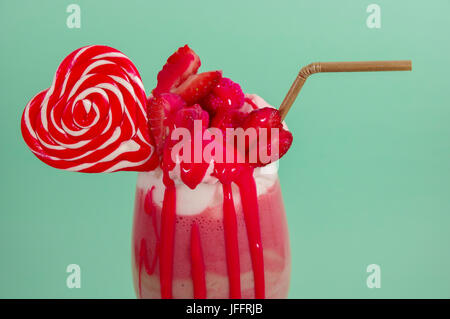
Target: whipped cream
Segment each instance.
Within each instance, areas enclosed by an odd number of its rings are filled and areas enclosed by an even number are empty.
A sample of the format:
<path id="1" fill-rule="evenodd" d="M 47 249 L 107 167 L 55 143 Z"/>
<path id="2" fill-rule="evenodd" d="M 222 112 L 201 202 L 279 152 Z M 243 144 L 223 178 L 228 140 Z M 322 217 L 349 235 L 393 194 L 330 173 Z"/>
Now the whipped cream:
<path id="1" fill-rule="evenodd" d="M 222 185 L 216 177 L 210 175 L 209 170 L 205 175 L 204 182 L 198 184 L 194 190 L 190 188 L 179 179 L 175 179 L 177 214 L 180 215 L 193 215 L 201 213 L 208 207 L 212 207 L 219 205 L 223 202 L 223 194 Z M 138 173 L 137 188 L 149 191 L 153 186 L 152 197 L 154 205 L 161 207 L 163 202 L 165 187 L 162 180 L 163 173 L 159 167 L 152 171 Z M 255 168 L 253 175 L 255 180 L 258 196 L 266 193 L 274 184 L 278 178 L 278 160 L 263 167 Z M 238 187 L 233 182 L 232 187 L 235 204 L 240 202 L 240 195 Z"/>
<path id="2" fill-rule="evenodd" d="M 245 94 L 245 98 L 247 98 L 251 100 L 254 104 L 260 108 L 268 107 L 275 108 L 275 107 L 271 105 L 263 99 L 263 98 L 256 94 Z M 246 101 L 242 107 L 243 112 L 244 111 L 250 111 L 254 108 L 248 103 Z"/>

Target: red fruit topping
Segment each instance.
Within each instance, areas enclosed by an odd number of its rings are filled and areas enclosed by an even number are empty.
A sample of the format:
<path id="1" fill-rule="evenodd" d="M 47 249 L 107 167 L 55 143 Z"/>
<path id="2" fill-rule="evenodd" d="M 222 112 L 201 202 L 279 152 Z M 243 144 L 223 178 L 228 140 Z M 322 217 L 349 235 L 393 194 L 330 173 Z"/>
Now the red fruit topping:
<path id="1" fill-rule="evenodd" d="M 181 47 L 174 53 L 168 59 L 162 70 L 158 73 L 157 80 L 158 82 L 156 88 L 152 91 L 153 95 L 170 92 L 174 88 L 178 86 L 191 75 L 196 73 L 201 64 L 200 60 L 196 53 L 186 45 Z"/>
<path id="2" fill-rule="evenodd" d="M 198 102 L 204 98 L 213 88 L 220 80 L 222 76 L 222 71 L 211 71 L 209 72 L 205 72 L 203 73 L 190 75 L 182 84 L 172 90 L 171 92 L 178 94 L 185 100 L 187 104 L 193 104 Z"/>
<path id="3" fill-rule="evenodd" d="M 201 129 L 202 129 L 201 133 L 208 128 L 209 124 L 209 113 L 203 110 L 199 104 L 194 105 L 189 107 L 185 107 L 181 109 L 179 109 L 174 118 L 174 125 L 177 127 L 183 127 L 188 129 L 193 133 L 195 120 L 200 120 L 202 125 L 201 124 Z"/>
<path id="4" fill-rule="evenodd" d="M 213 118 L 211 122 L 211 127 L 215 127 L 220 129 L 225 132 L 226 128 L 234 128 L 241 127 L 244 120 L 247 114 L 237 109 L 220 109 Z"/>
<path id="5" fill-rule="evenodd" d="M 220 109 L 214 117 L 211 122 L 211 126 L 219 129 L 222 131 L 223 141 L 226 144 L 233 143 L 234 148 L 228 147 L 224 148 L 225 159 L 226 157 L 226 152 L 230 152 L 233 151 L 235 155 L 234 154 L 235 163 L 237 163 L 237 158 L 240 157 L 245 158 L 245 149 L 240 151 L 244 151 L 244 154 L 238 154 L 238 152 L 235 152 L 235 148 L 238 144 L 238 138 L 233 135 L 227 135 L 227 128 L 240 128 L 247 114 L 237 109 Z"/>
<path id="6" fill-rule="evenodd" d="M 271 134 L 269 130 L 267 136 L 268 143 L 263 143 L 257 146 L 259 152 L 257 160 L 258 159 L 257 163 L 253 163 L 254 166 L 263 166 L 269 164 L 269 163 L 282 157 L 289 149 L 292 143 L 293 138 L 292 133 L 288 131 L 283 129 L 279 129 L 278 136 Z M 269 158 L 263 160 L 259 157 L 261 153 L 274 158 L 269 160 Z M 278 151 L 274 150 L 274 146 L 278 146 Z M 258 137 L 260 138 L 260 134 Z"/>
<path id="7" fill-rule="evenodd" d="M 279 158 L 280 158 L 286 154 L 292 144 L 293 138 L 293 136 L 291 132 L 287 130 L 283 129 L 282 129 L 279 134 Z"/>
<path id="8" fill-rule="evenodd" d="M 250 148 L 248 152 L 252 151 L 252 148 L 258 147 L 257 163 L 252 163 L 256 166 L 264 166 L 270 162 L 264 161 L 260 158 L 262 153 L 275 159 L 281 158 L 289 149 L 292 143 L 293 137 L 291 133 L 283 128 L 279 111 L 273 108 L 267 107 L 254 110 L 248 114 L 242 125 L 244 129 L 251 128 L 255 128 L 257 131 L 257 141 L 249 141 Z M 263 133 L 261 128 L 266 128 L 266 138 L 267 143 L 264 143 Z M 278 134 L 272 134 L 271 129 L 273 128 L 278 129 Z M 274 150 L 275 146 L 278 146 L 278 152 Z M 262 143 L 260 143 L 260 139 L 262 139 Z"/>
<path id="9" fill-rule="evenodd" d="M 251 111 L 245 119 L 243 124 L 243 128 L 253 127 L 254 128 L 259 128 L 263 127 L 266 128 L 270 128 L 275 127 L 282 128 L 281 116 L 278 110 L 274 108 L 269 107 L 265 107 Z"/>
<path id="10" fill-rule="evenodd" d="M 205 107 L 209 112 L 214 113 L 221 109 L 232 108 L 240 108 L 244 103 L 244 94 L 239 84 L 234 82 L 228 78 L 222 78 L 216 86 L 212 90 L 210 94 L 205 98 L 204 103 Z"/>
<path id="11" fill-rule="evenodd" d="M 161 155 L 164 147 L 164 143 L 173 125 L 173 118 L 177 111 L 185 106 L 185 102 L 178 95 L 170 93 L 163 93 L 162 95 L 148 98 L 147 105 L 148 125 L 152 135 L 156 144 L 156 149 L 158 154 Z"/>
<path id="12" fill-rule="evenodd" d="M 205 174 L 209 164 L 204 161 L 203 156 L 203 149 L 207 142 L 202 139 L 204 131 L 208 128 L 209 122 L 209 113 L 203 110 L 199 104 L 196 104 L 192 106 L 180 109 L 175 116 L 174 121 L 175 127 L 180 127 L 187 128 L 191 132 L 189 145 L 188 143 L 184 147 L 188 147 L 190 152 L 190 157 L 182 153 L 187 150 L 185 149 L 179 154 L 184 159 L 180 165 L 180 176 L 184 183 L 189 187 L 193 189 L 201 182 Z M 202 121 L 199 123 L 194 121 Z"/>

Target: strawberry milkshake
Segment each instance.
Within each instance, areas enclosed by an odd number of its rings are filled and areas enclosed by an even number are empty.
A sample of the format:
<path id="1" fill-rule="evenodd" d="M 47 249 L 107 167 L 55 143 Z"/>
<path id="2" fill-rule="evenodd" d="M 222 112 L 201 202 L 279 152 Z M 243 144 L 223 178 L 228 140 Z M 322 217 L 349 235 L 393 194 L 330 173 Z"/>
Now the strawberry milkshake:
<path id="1" fill-rule="evenodd" d="M 139 173 L 136 194 L 133 240 L 133 274 L 137 296 L 141 298 L 287 298 L 290 275 L 290 252 L 286 218 L 275 163 L 264 162 L 257 156 L 254 162 L 250 161 L 251 143 L 256 143 L 255 151 L 265 151 L 277 159 L 286 153 L 292 142 L 292 135 L 283 125 L 278 111 L 256 95 L 244 95 L 239 84 L 221 75 L 221 71 L 197 73 L 201 60 L 187 45 L 179 49 L 170 57 L 158 75 L 158 83 L 147 103 L 149 129 L 155 141 L 160 160 L 160 167 L 150 172 Z M 204 158 L 204 151 L 218 140 L 203 140 L 198 143 L 200 152 L 196 162 L 195 145 L 182 152 L 193 151 L 187 159 L 175 148 L 173 135 L 180 127 L 188 132 L 192 143 L 198 135 L 204 136 L 214 130 L 221 132 L 224 139 L 220 145 L 225 153 L 232 151 L 231 161 Z M 239 129 L 243 131 L 251 128 L 255 133 L 252 137 L 248 136 L 247 143 L 237 152 L 238 144 L 227 145 L 237 139 L 236 135 L 227 136 L 229 130 Z M 259 143 L 262 139 L 261 130 L 276 129 L 276 133 L 267 134 L 265 143 Z"/>
<path id="2" fill-rule="evenodd" d="M 281 298 L 287 297 L 290 274 L 290 254 L 286 220 L 276 168 L 276 161 L 288 151 L 292 141 L 292 135 L 282 123 L 280 113 L 257 95 L 244 95 L 239 84 L 223 76 L 220 70 L 198 73 L 200 58 L 187 45 L 178 49 L 167 61 L 157 76 L 157 84 L 147 99 L 139 73 L 129 58 L 121 52 L 106 46 L 92 45 L 75 50 L 62 61 L 56 72 L 51 86 L 34 97 L 25 107 L 21 125 L 24 140 L 35 155 L 45 163 L 56 168 L 87 173 L 126 171 L 139 171 L 136 195 L 133 235 L 133 275 L 137 296 L 143 298 Z M 239 136 L 234 134 L 235 128 L 252 134 Z M 266 156 L 254 156 L 255 151 Z"/>
<path id="3" fill-rule="evenodd" d="M 256 187 L 256 200 L 259 210 L 259 229 L 261 236 L 259 244 L 263 247 L 263 260 L 252 261 L 251 242 L 246 226 L 244 208 L 241 201 L 249 195 L 244 193 L 242 199 L 238 185 L 233 184 L 231 189 L 224 188 L 216 178 L 207 178 L 193 190 L 182 183 L 176 184 L 176 212 L 172 222 L 174 227 L 171 289 L 173 298 L 253 298 L 259 293 L 258 297 L 275 298 L 287 298 L 290 275 L 290 256 L 287 226 L 280 186 L 276 172 L 262 172 L 258 168 L 253 175 Z M 160 279 L 162 267 L 168 267 L 161 260 L 161 227 L 165 186 L 162 181 L 163 171 L 157 170 L 147 173 L 139 173 L 137 186 L 133 238 L 133 273 L 137 297 L 145 298 L 160 298 L 163 292 Z M 255 279 L 261 281 L 256 283 L 259 292 L 255 292 Z M 234 210 L 225 207 L 234 203 Z M 256 279 L 254 267 L 260 272 Z M 232 196 L 233 202 L 225 203 Z"/>
<path id="4" fill-rule="evenodd" d="M 170 56 L 157 77 L 157 85 L 147 97 L 139 72 L 127 56 L 113 47 L 92 45 L 80 48 L 69 54 L 59 65 L 50 87 L 35 95 L 26 106 L 21 121 L 22 136 L 33 154 L 46 164 L 59 169 L 87 173 L 130 171 L 138 172 L 135 201 L 132 243 L 132 269 L 136 295 L 140 298 L 287 298 L 291 266 L 288 230 L 277 170 L 277 162 L 290 148 L 293 138 L 283 120 L 308 77 L 316 73 L 339 72 L 394 71 L 412 70 L 410 61 L 315 62 L 301 69 L 278 110 L 267 104 L 260 96 L 243 93 L 241 86 L 218 70 L 199 73 L 200 59 L 186 44 Z"/>
<path id="5" fill-rule="evenodd" d="M 173 230 L 171 247 L 163 246 L 161 234 L 163 218 L 163 210 L 166 187 L 163 181 L 164 170 L 159 169 L 149 172 L 139 173 L 136 192 L 135 213 L 133 237 L 133 271 L 136 293 L 140 298 L 160 298 L 165 293 L 174 298 L 287 298 L 290 275 L 290 256 L 288 232 L 280 186 L 277 174 L 277 163 L 253 169 L 253 173 L 240 181 L 228 183 L 214 173 L 214 164 L 211 163 L 202 174 L 202 180 L 192 188 L 192 182 L 181 176 L 180 165 L 176 165 L 169 175 L 174 184 L 176 198 L 174 202 L 175 210 L 171 221 Z M 263 99 L 255 95 L 247 95 L 242 109 L 248 109 L 270 107 Z M 169 265 L 163 262 L 161 249 L 170 249 L 171 260 Z M 171 282 L 160 281 L 165 268 L 171 268 Z"/>

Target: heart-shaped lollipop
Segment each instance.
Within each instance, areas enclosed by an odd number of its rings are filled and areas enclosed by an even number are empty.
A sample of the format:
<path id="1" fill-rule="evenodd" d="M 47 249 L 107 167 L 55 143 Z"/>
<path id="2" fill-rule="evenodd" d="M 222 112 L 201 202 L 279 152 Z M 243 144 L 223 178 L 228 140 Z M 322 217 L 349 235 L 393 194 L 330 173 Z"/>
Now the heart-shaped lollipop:
<path id="1" fill-rule="evenodd" d="M 39 93 L 27 104 L 22 117 L 21 127 L 23 138 L 33 153 L 45 163 L 56 168 L 89 173 L 124 171 L 147 171 L 156 167 L 158 160 L 152 138 L 147 127 L 146 100 L 144 88 L 138 71 L 129 58 L 119 51 L 107 46 L 94 45 L 80 48 L 66 57 L 57 69 L 51 87 Z"/>

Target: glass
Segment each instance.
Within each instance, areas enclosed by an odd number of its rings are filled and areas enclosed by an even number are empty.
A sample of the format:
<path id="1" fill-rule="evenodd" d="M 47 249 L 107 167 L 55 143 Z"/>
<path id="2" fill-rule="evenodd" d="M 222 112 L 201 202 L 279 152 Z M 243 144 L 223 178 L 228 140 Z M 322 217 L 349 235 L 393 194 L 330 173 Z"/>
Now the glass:
<path id="1" fill-rule="evenodd" d="M 176 298 L 235 298 L 237 292 L 243 298 L 255 298 L 255 286 L 253 263 L 239 189 L 235 184 L 231 184 L 235 210 L 239 264 L 234 258 L 228 258 L 224 222 L 224 200 L 222 184 L 218 182 L 213 184 L 201 183 L 193 191 L 183 184 L 176 184 L 176 209 L 173 251 L 173 267 L 171 279 L 171 297 Z M 132 266 L 135 291 L 138 298 L 161 298 L 160 272 L 162 204 L 165 188 L 161 181 L 162 175 L 161 169 L 150 172 L 139 173 L 135 201 L 132 247 Z M 278 177 L 276 173 L 269 178 L 255 178 L 259 211 L 259 222 L 263 252 L 264 298 L 286 298 L 288 293 L 291 267 L 289 240 L 285 211 Z M 229 267 L 237 267 L 238 277 L 234 276 L 234 296 L 230 296 L 230 284 Z M 197 279 L 201 284 L 203 278 L 204 292 L 200 296 L 194 287 Z M 192 248 L 200 246 L 200 266 L 196 266 L 196 250 Z M 236 279 L 240 285 L 236 287 Z"/>

